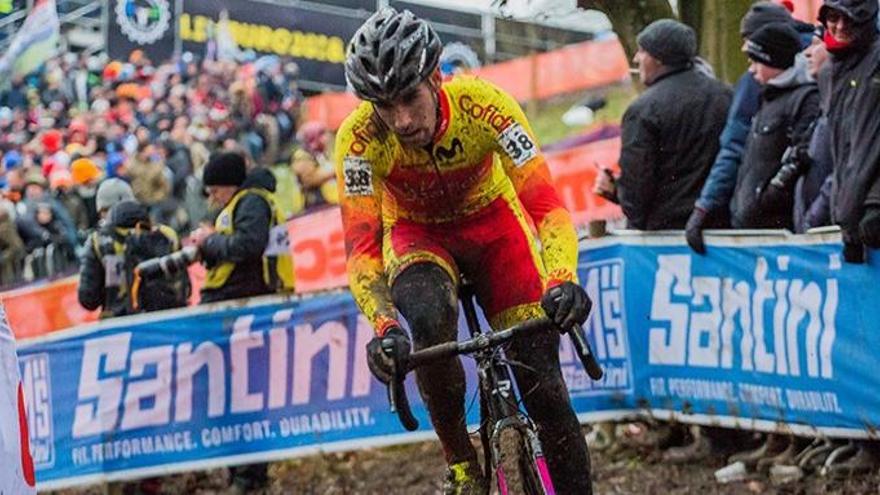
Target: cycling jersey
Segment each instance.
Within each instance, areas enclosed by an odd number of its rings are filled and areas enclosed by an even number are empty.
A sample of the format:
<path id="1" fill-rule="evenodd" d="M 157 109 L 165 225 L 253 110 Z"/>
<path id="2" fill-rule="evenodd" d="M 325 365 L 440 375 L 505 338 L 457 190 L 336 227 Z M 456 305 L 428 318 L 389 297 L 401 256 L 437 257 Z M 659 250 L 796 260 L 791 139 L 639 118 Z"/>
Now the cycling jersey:
<path id="1" fill-rule="evenodd" d="M 388 288 L 396 276 L 410 264 L 427 261 L 438 263 L 456 280 L 465 251 L 483 249 L 483 237 L 492 248 L 464 261 L 473 267 L 475 282 L 497 288 L 495 294 L 478 294 L 482 304 L 489 298 L 495 302 L 487 315 L 494 326 L 493 318 L 515 306 L 529 305 L 528 316 L 534 316 L 541 290 L 564 281 L 576 281 L 577 239 L 570 217 L 554 189 L 547 165 L 523 112 L 516 101 L 494 85 L 474 77 L 459 76 L 442 84 L 439 93 L 439 123 L 432 144 L 425 147 L 405 147 L 374 115 L 371 103 L 363 102 L 343 123 L 337 135 L 335 156 L 345 235 L 350 288 L 357 302 L 380 336 L 398 321 Z M 517 264 L 536 265 L 522 271 L 529 280 L 539 276 L 540 287 L 528 291 L 527 301 L 504 294 L 517 292 Z M 509 251 L 523 255 L 522 260 L 503 256 L 506 242 L 520 245 Z M 498 236 L 509 227 L 522 230 L 524 235 Z M 485 265 L 503 257 L 507 268 Z M 535 228 L 542 248 L 539 253 L 530 229 Z M 467 235 L 451 236 L 458 225 L 466 230 Z M 528 256 L 530 248 L 536 256 Z"/>

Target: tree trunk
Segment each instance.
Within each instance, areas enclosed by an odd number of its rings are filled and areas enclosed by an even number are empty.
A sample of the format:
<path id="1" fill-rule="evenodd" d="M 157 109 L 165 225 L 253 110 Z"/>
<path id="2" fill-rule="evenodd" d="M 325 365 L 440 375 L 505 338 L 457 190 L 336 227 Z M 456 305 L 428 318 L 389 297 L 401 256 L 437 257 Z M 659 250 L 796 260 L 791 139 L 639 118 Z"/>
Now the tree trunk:
<path id="1" fill-rule="evenodd" d="M 741 51 L 742 40 L 739 35 L 740 20 L 754 0 L 679 0 L 680 19 L 694 28 L 697 34 L 701 54 L 714 68 L 719 79 L 729 82 L 735 81 L 746 69 L 747 59 Z M 608 16 L 630 60 L 637 50 L 636 36 L 646 26 L 657 19 L 674 17 L 669 0 L 576 0 L 579 8 L 599 10 Z"/>
<path id="2" fill-rule="evenodd" d="M 637 48 L 636 37 L 641 30 L 653 21 L 663 18 L 675 18 L 669 0 L 577 0 L 578 7 L 586 9 L 593 9 L 601 11 L 609 17 L 616 33 L 619 37 L 629 59 L 635 55 Z"/>
<path id="3" fill-rule="evenodd" d="M 700 51 L 702 56 L 712 65 L 719 79 L 729 82 L 733 82 L 745 71 L 748 64 L 746 56 L 742 53 L 741 48 L 743 42 L 739 33 L 740 20 L 747 11 L 753 0 L 683 0 L 683 3 L 700 3 L 701 22 L 699 27 Z"/>

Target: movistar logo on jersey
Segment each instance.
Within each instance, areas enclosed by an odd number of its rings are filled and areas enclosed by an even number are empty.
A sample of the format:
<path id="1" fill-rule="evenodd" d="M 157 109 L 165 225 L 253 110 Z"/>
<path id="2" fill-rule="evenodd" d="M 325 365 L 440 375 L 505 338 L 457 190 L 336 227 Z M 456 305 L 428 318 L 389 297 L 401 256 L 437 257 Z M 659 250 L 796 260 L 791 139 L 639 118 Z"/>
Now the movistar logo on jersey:
<path id="1" fill-rule="evenodd" d="M 170 28 L 171 14 L 171 8 L 167 0 L 118 0 L 115 9 L 115 19 L 122 32 L 131 42 L 143 45 L 151 44 L 161 39 Z"/>
<path id="2" fill-rule="evenodd" d="M 464 149 L 462 142 L 458 137 L 454 137 L 449 147 L 437 146 L 434 152 L 434 159 L 440 162 L 447 162 L 453 160 L 458 155 L 463 153 Z"/>

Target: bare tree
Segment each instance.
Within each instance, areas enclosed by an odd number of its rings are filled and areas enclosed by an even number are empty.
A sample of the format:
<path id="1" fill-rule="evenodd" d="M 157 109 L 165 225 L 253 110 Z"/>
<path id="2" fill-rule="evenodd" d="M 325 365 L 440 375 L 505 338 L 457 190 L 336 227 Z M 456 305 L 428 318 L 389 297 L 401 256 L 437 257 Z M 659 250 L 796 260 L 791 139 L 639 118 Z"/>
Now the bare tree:
<path id="1" fill-rule="evenodd" d="M 606 14 L 609 18 L 615 31 L 622 43 L 627 55 L 631 59 L 637 50 L 636 37 L 639 32 L 650 23 L 658 19 L 675 17 L 670 4 L 669 0 L 577 0 L 577 6 L 581 8 L 598 10 Z"/>

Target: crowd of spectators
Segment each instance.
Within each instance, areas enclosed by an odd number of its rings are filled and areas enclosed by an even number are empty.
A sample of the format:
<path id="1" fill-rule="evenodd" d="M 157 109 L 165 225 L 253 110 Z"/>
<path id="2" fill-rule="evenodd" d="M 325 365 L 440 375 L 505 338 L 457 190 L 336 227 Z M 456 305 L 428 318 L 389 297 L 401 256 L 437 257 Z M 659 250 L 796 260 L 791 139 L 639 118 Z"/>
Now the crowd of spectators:
<path id="1" fill-rule="evenodd" d="M 95 206 L 96 191 L 101 181 L 118 177 L 131 185 L 137 201 L 147 206 L 152 220 L 185 234 L 210 218 L 200 181 L 202 168 L 214 150 L 236 150 L 247 156 L 249 165 L 272 168 L 285 195 L 280 195 L 282 209 L 288 216 L 303 210 L 305 192 L 332 180 L 323 159 L 308 165 L 306 149 L 320 158 L 327 142 L 318 124 L 308 125 L 307 144 L 297 147 L 297 122 L 302 95 L 297 86 L 298 66 L 270 55 L 238 62 L 201 59 L 187 52 L 175 61 L 156 65 L 137 50 L 126 61 L 108 60 L 105 56 L 66 54 L 50 60 L 37 72 L 15 80 L 0 96 L 0 205 L 0 287 L 73 269 L 84 240 L 99 221 Z M 294 153 L 298 156 L 296 167 L 292 167 Z M 308 207 L 324 202 L 312 200 Z"/>
<path id="2" fill-rule="evenodd" d="M 741 21 L 742 50 L 750 65 L 731 91 L 721 86 L 697 55 L 696 36 L 691 28 L 674 20 L 657 20 L 638 35 L 639 50 L 634 60 L 647 90 L 628 107 L 621 126 L 622 144 L 619 178 L 605 170 L 596 183 L 596 192 L 622 205 L 629 229 L 646 230 L 685 229 L 688 244 L 699 254 L 707 253 L 702 234 L 704 228 L 785 229 L 800 234 L 818 226 L 839 225 L 843 240 L 842 258 L 849 263 L 865 263 L 868 248 L 880 248 L 880 76 L 880 43 L 877 0 L 824 0 L 816 25 L 796 21 L 784 5 L 767 1 L 755 2 Z M 743 445 L 738 432 L 704 427 L 689 444 L 669 449 L 662 456 L 666 462 L 689 463 L 717 450 Z M 758 449 L 734 454 L 729 462 L 741 461 L 751 468 L 767 459 L 783 464 L 785 454 L 799 452 L 810 443 L 801 438 L 770 435 Z M 880 462 L 880 446 L 875 442 L 858 442 L 849 458 L 832 464 L 831 472 L 847 473 L 874 469 Z"/>

